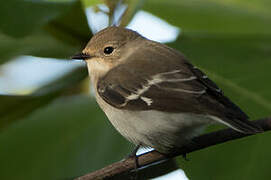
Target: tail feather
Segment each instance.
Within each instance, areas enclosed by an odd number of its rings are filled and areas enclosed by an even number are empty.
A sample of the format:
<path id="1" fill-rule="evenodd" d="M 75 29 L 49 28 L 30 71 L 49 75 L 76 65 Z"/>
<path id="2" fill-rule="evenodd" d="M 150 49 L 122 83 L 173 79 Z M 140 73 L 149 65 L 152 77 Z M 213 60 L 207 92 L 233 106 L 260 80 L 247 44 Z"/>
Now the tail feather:
<path id="1" fill-rule="evenodd" d="M 231 125 L 233 126 L 241 132 L 245 134 L 254 134 L 263 132 L 263 129 L 259 126 L 248 120 L 235 120 L 233 121 L 232 121 Z"/>
<path id="2" fill-rule="evenodd" d="M 263 129 L 252 121 L 250 121 L 246 119 L 241 119 L 243 120 L 237 119 L 223 119 L 223 120 L 217 117 L 212 116 L 212 119 L 221 123 L 239 132 L 246 134 L 254 134 L 263 132 Z"/>

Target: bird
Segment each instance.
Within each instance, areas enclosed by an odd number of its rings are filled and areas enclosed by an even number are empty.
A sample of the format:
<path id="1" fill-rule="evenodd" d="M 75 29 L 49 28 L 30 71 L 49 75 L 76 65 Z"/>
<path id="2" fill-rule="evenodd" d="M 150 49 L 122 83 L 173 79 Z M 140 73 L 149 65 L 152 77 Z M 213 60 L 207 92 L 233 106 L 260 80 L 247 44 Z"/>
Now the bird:
<path id="1" fill-rule="evenodd" d="M 216 123 L 220 123 L 241 133 L 252 134 L 262 132 L 262 129 L 250 121 L 247 115 L 236 105 L 227 98 L 222 91 L 205 73 L 195 66 L 191 64 L 185 56 L 180 52 L 164 44 L 147 39 L 135 31 L 123 27 L 111 26 L 100 31 L 93 36 L 82 51 L 78 54 L 74 55 L 71 59 L 80 59 L 86 62 L 88 70 L 94 90 L 97 102 L 106 115 L 109 120 L 121 135 L 139 147 L 151 147 L 161 153 L 167 154 L 172 152 L 190 142 L 192 138 L 201 134 L 206 126 Z"/>

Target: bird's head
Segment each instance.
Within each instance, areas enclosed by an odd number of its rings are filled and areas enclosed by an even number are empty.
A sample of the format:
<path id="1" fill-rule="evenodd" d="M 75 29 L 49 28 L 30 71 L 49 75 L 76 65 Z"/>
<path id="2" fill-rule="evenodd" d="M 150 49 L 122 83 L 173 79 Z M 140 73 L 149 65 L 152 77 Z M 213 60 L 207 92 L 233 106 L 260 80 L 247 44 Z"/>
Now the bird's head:
<path id="1" fill-rule="evenodd" d="M 119 63 L 126 58 L 121 58 L 126 55 L 134 48 L 131 44 L 137 39 L 141 37 L 137 32 L 127 29 L 121 27 L 117 27 L 113 26 L 114 27 L 109 27 L 99 32 L 93 36 L 82 52 L 78 54 L 73 56 L 72 59 L 81 59 L 87 62 L 89 68 L 94 69 L 105 70 L 111 68 Z"/>

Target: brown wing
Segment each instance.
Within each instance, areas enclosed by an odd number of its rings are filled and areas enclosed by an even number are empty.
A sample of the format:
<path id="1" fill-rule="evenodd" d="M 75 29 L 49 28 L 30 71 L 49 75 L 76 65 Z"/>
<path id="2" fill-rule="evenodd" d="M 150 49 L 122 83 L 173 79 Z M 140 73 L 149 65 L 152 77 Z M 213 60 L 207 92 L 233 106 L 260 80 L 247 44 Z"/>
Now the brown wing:
<path id="1" fill-rule="evenodd" d="M 117 67 L 108 73 L 104 78 L 99 81 L 98 86 L 98 92 L 101 97 L 107 102 L 115 107 L 124 109 L 133 110 L 148 110 L 152 109 L 169 112 L 188 112 L 201 113 L 201 110 L 195 108 L 191 108 L 192 105 L 198 104 L 197 98 L 204 94 L 206 92 L 206 88 L 200 82 L 196 81 L 192 82 L 195 77 L 188 76 L 177 71 L 165 72 L 159 73 L 155 75 L 147 77 L 148 76 L 137 77 L 139 76 L 135 75 L 139 73 L 130 72 L 130 68 L 126 68 L 126 67 L 122 65 Z"/>
<path id="2" fill-rule="evenodd" d="M 242 111 L 226 97 L 224 96 L 222 91 L 201 71 L 197 68 L 193 67 L 190 63 L 185 60 L 183 56 L 176 51 L 163 45 L 158 44 L 159 46 L 155 48 L 146 48 L 135 53 L 139 54 L 130 57 L 129 62 L 119 65 L 107 73 L 103 78 L 99 80 L 97 88 L 99 95 L 108 103 L 114 107 L 129 110 L 157 110 L 167 112 L 202 114 L 216 116 L 230 126 L 243 132 L 252 133 L 258 132 L 259 128 L 255 126 L 248 120 L 246 114 Z M 135 57 L 135 59 L 130 58 Z"/>

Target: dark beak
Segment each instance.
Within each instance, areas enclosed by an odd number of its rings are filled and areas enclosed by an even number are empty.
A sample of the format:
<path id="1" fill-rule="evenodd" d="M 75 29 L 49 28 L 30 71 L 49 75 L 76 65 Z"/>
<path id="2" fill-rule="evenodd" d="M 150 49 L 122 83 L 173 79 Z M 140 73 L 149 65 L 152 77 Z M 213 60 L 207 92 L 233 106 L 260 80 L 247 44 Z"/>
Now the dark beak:
<path id="1" fill-rule="evenodd" d="M 91 58 L 92 56 L 89 55 L 84 53 L 81 53 L 77 54 L 71 57 L 71 59 L 78 60 L 86 60 Z"/>

